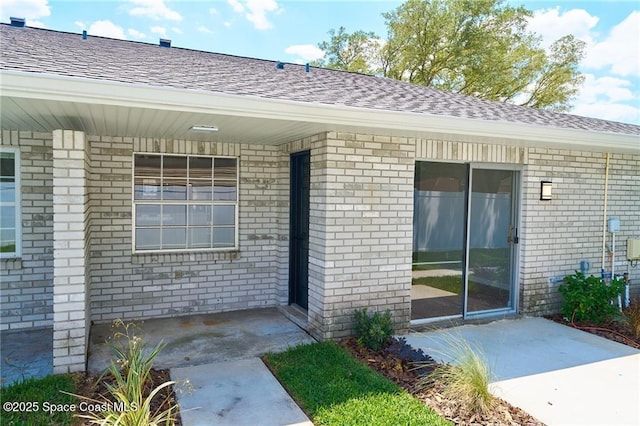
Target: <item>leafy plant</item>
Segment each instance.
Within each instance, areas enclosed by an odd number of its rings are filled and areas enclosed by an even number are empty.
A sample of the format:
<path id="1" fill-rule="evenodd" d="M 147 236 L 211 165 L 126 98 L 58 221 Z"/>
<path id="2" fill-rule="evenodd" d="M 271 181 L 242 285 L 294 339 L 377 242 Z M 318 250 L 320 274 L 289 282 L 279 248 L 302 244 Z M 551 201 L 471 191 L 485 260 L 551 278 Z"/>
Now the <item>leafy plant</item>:
<path id="1" fill-rule="evenodd" d="M 635 338 L 640 338 L 640 299 L 634 299 L 629 306 L 623 313 L 625 319 L 628 323 L 630 327 Z"/>
<path id="2" fill-rule="evenodd" d="M 378 351 L 388 344 L 393 334 L 393 329 L 391 319 L 391 312 L 388 310 L 383 313 L 376 312 L 371 315 L 367 314 L 367 308 L 363 308 L 362 310 L 356 309 L 354 313 L 355 323 L 355 335 L 359 344 L 371 350 Z"/>
<path id="3" fill-rule="evenodd" d="M 590 321 L 598 324 L 611 319 L 618 313 L 618 309 L 616 305 L 611 302 L 624 291 L 624 283 L 615 277 L 608 286 L 601 277 L 592 276 L 587 277 L 581 272 L 576 271 L 575 275 L 570 275 L 564 278 L 565 284 L 560 285 L 558 289 L 563 298 L 563 303 L 561 309 L 561 313 L 570 319 L 574 319 L 578 321 Z"/>
<path id="4" fill-rule="evenodd" d="M 113 352 L 115 359 L 110 365 L 107 371 L 114 379 L 114 383 L 104 383 L 117 405 L 107 401 L 98 401 L 82 396 L 77 396 L 108 407 L 105 411 L 90 412 L 78 416 L 89 420 L 91 424 L 107 426 L 108 425 L 135 426 L 173 425 L 176 420 L 177 405 L 173 404 L 166 409 L 153 412 L 150 404 L 163 388 L 173 385 L 173 381 L 166 382 L 145 393 L 151 381 L 150 375 L 154 360 L 164 346 L 161 342 L 149 352 L 142 338 L 133 334 L 134 324 L 126 324 L 119 319 L 113 324 L 117 328 L 124 328 L 124 332 L 118 331 L 114 333 L 113 342 L 108 343 Z"/>
<path id="5" fill-rule="evenodd" d="M 445 398 L 455 402 L 459 409 L 469 414 L 486 414 L 494 408 L 496 403 L 495 397 L 489 392 L 489 383 L 493 378 L 493 374 L 485 357 L 480 350 L 474 348 L 462 338 L 452 339 L 448 342 L 449 352 L 454 354 L 455 364 L 437 364 L 432 374 L 422 375 L 418 381 L 418 387 L 428 387 L 436 385 L 442 386 L 441 394 Z"/>

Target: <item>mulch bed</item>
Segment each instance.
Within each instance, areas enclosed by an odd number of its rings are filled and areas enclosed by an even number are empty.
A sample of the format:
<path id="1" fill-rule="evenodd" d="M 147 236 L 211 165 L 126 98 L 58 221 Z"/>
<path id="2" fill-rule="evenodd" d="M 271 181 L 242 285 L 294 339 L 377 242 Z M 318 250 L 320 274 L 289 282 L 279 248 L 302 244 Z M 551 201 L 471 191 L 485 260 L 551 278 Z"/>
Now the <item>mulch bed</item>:
<path id="1" fill-rule="evenodd" d="M 396 383 L 404 389 L 422 401 L 440 415 L 458 425 L 545 425 L 522 410 L 511 405 L 502 399 L 496 398 L 497 402 L 496 408 L 491 412 L 483 416 L 470 415 L 460 408 L 456 402 L 443 397 L 440 392 L 442 385 L 437 383 L 425 390 L 418 390 L 416 385 L 420 374 L 409 361 L 395 354 L 398 350 L 389 351 L 385 349 L 375 351 L 359 346 L 355 338 L 351 337 L 340 342 L 353 356 Z M 420 373 L 427 373 L 433 369 L 428 367 Z M 394 339 L 393 345 L 399 345 L 398 341 Z"/>
<path id="2" fill-rule="evenodd" d="M 114 378 L 110 375 L 106 375 L 102 377 L 81 373 L 75 373 L 74 378 L 77 394 L 88 398 L 92 400 L 101 402 L 114 400 L 106 388 L 105 383 L 114 383 Z M 176 397 L 174 391 L 173 386 L 167 386 L 156 395 L 151 402 L 151 412 L 152 414 L 160 410 L 164 410 L 176 405 Z M 152 369 L 150 373 L 152 380 L 145 385 L 144 396 L 148 396 L 151 391 L 161 384 L 171 380 L 168 369 L 160 370 Z M 79 418 L 77 424 L 83 426 L 92 424 L 87 419 Z M 175 425 L 181 426 L 181 421 L 179 411 L 175 413 L 176 420 Z"/>
<path id="3" fill-rule="evenodd" d="M 572 321 L 560 314 L 546 315 L 545 318 L 546 318 L 562 324 L 606 338 L 635 348 L 640 350 L 640 338 L 636 338 L 633 333 L 631 328 L 628 323 L 613 320 L 607 321 L 601 324 L 594 324 L 589 322 L 579 321 Z"/>

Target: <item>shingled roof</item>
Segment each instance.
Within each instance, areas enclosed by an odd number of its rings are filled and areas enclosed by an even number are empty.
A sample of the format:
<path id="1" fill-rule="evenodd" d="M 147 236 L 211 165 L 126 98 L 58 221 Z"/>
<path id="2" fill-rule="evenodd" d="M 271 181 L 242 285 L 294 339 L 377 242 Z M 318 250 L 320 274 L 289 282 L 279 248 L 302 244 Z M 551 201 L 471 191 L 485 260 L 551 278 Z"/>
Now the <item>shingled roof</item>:
<path id="1" fill-rule="evenodd" d="M 274 99 L 387 111 L 418 113 L 491 121 L 515 123 L 628 135 L 640 135 L 640 126 L 541 110 L 479 99 L 381 77 L 311 67 L 308 73 L 302 65 L 286 64 L 283 69 L 278 69 L 273 61 L 171 47 L 92 36 L 85 39 L 79 34 L 25 27 L 13 27 L 7 24 L 0 24 L 0 70 L 5 70 L 76 77 L 162 87 Z"/>

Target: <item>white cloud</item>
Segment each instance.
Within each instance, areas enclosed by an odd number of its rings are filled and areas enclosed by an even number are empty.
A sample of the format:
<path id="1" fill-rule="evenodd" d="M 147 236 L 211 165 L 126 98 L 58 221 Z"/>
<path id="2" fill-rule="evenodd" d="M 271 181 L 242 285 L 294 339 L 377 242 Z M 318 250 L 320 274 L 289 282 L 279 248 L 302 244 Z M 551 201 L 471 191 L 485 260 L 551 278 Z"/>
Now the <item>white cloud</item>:
<path id="1" fill-rule="evenodd" d="M 606 38 L 589 48 L 583 64 L 586 68 L 597 69 L 610 68 L 612 73 L 621 76 L 637 76 L 640 72 L 640 11 L 634 11 L 621 22 L 612 28 Z"/>
<path id="2" fill-rule="evenodd" d="M 218 10 L 212 7 L 209 10 L 209 14 L 212 16 L 218 15 L 219 14 Z"/>
<path id="3" fill-rule="evenodd" d="M 146 34 L 135 29 L 128 29 L 128 33 L 131 37 L 139 39 L 143 39 L 146 38 Z"/>
<path id="4" fill-rule="evenodd" d="M 182 21 L 183 17 L 176 11 L 171 9 L 165 5 L 164 0 L 129 0 L 135 7 L 129 10 L 129 14 L 136 16 L 142 16 L 157 20 L 163 20 Z"/>
<path id="5" fill-rule="evenodd" d="M 210 29 L 205 26 L 199 26 L 197 29 L 199 32 L 207 34 L 214 34 L 214 31 Z"/>
<path id="6" fill-rule="evenodd" d="M 319 59 L 325 56 L 325 52 L 313 45 L 309 44 L 302 45 L 294 45 L 290 46 L 285 49 L 285 53 L 299 56 L 303 60 L 307 61 L 311 61 Z"/>
<path id="7" fill-rule="evenodd" d="M 229 28 L 234 24 L 230 21 L 226 21 L 222 24 L 227 28 Z"/>
<path id="8" fill-rule="evenodd" d="M 227 2 L 233 9 L 237 13 L 244 14 L 245 18 L 253 24 L 255 29 L 262 30 L 273 28 L 273 24 L 269 19 L 267 15 L 270 13 L 278 13 L 283 11 L 275 0 L 245 0 L 242 2 L 239 0 L 227 0 Z"/>
<path id="9" fill-rule="evenodd" d="M 585 80 L 579 95 L 578 100 L 582 103 L 592 103 L 600 100 L 604 100 L 609 103 L 614 102 L 621 102 L 633 100 L 635 96 L 630 89 L 632 85 L 630 81 L 623 79 L 608 76 L 596 77 L 592 74 L 584 74 Z"/>
<path id="10" fill-rule="evenodd" d="M 176 27 L 172 27 L 171 30 L 176 34 L 183 34 L 183 32 L 180 28 Z"/>
<path id="11" fill-rule="evenodd" d="M 233 9 L 236 13 L 243 13 L 244 11 L 245 10 L 243 5 L 237 0 L 227 0 L 227 2 Z"/>
<path id="12" fill-rule="evenodd" d="M 640 123 L 640 108 L 625 104 L 616 104 L 598 103 L 596 104 L 583 104 L 579 105 L 571 112 L 578 115 L 614 121 L 636 124 Z"/>
<path id="13" fill-rule="evenodd" d="M 43 22 L 34 20 L 32 20 L 27 22 L 28 26 L 36 28 L 47 28 L 45 24 Z"/>
<path id="14" fill-rule="evenodd" d="M 81 21 L 75 21 L 74 24 L 75 25 L 81 29 L 79 30 L 86 30 L 87 27 L 85 23 Z"/>
<path id="15" fill-rule="evenodd" d="M 4 19 L 8 19 L 10 16 L 23 18 L 27 19 L 26 26 L 35 26 L 28 20 L 41 18 L 50 16 L 51 12 L 51 8 L 48 4 L 48 0 L 3 0 L 1 6 L 1 14 Z"/>
<path id="16" fill-rule="evenodd" d="M 91 35 L 100 36 L 119 39 L 126 39 L 125 33 L 122 27 L 118 26 L 110 21 L 108 20 L 101 20 L 92 23 L 88 30 L 88 34 Z"/>
<path id="17" fill-rule="evenodd" d="M 542 37 L 542 43 L 543 47 L 547 48 L 556 40 L 566 35 L 571 34 L 580 40 L 585 41 L 588 45 L 592 43 L 592 31 L 599 21 L 598 16 L 593 16 L 583 9 L 571 9 L 561 14 L 559 5 L 557 7 L 549 9 L 542 9 L 534 11 L 533 16 L 529 19 L 528 28 Z"/>
<path id="18" fill-rule="evenodd" d="M 571 113 L 580 115 L 616 121 L 634 123 L 640 123 L 640 110 L 637 93 L 633 93 L 633 84 L 629 80 L 607 76 L 597 77 L 592 74 L 585 74 L 585 80 L 579 94 L 576 99 L 575 106 Z"/>
<path id="19" fill-rule="evenodd" d="M 153 26 L 149 28 L 152 33 L 160 35 L 162 37 L 166 38 L 167 36 L 167 31 L 165 27 L 159 26 Z"/>

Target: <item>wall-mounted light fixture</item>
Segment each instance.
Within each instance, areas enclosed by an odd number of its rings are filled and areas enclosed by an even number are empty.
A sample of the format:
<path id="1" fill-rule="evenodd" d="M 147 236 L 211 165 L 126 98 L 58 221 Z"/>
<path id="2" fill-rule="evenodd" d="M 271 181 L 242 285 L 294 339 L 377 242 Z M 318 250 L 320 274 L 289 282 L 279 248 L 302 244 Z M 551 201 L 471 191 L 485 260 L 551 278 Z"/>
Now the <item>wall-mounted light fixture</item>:
<path id="1" fill-rule="evenodd" d="M 540 198 L 540 200 L 549 201 L 547 200 L 552 200 L 552 182 L 550 181 L 541 181 Z"/>
<path id="2" fill-rule="evenodd" d="M 195 125 L 190 128 L 191 131 L 200 132 L 216 132 L 219 130 L 218 127 L 214 126 L 200 125 Z"/>

